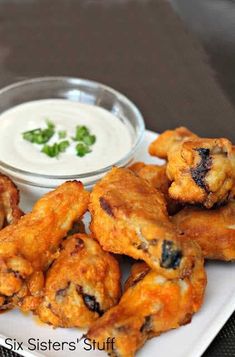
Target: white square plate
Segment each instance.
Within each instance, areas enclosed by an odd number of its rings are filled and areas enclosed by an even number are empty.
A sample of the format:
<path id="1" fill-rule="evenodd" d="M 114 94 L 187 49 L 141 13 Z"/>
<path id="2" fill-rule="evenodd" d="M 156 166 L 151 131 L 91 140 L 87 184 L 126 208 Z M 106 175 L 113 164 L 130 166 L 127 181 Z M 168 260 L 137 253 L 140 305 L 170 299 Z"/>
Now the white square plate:
<path id="1" fill-rule="evenodd" d="M 174 350 L 174 357 L 200 357 L 235 309 L 235 264 L 230 263 L 210 262 L 205 265 L 208 276 L 208 284 L 205 297 L 205 301 L 202 308 L 193 318 L 191 323 L 176 330 L 170 331 L 148 341 L 138 353 L 138 357 L 154 357 L 158 356 L 165 357 L 171 357 Z M 85 351 L 86 346 L 83 341 L 76 343 L 76 349 L 73 353 L 65 346 L 64 351 L 30 351 L 28 341 L 31 337 L 41 343 L 50 341 L 57 342 L 68 342 L 72 341 L 76 342 L 82 335 L 84 331 L 77 329 L 54 329 L 46 325 L 39 324 L 35 317 L 25 315 L 15 310 L 0 315 L 0 344 L 6 346 L 6 338 L 11 338 L 23 343 L 24 351 L 16 351 L 24 356 L 51 356 L 66 357 L 71 356 L 88 357 L 98 357 L 107 356 L 106 353 L 97 351 Z M 155 133 L 148 131 L 147 130 L 145 140 L 136 157 L 136 160 L 152 163 L 161 163 L 161 161 L 150 157 L 147 153 L 148 144 L 156 137 Z M 23 207 L 26 211 L 29 207 Z"/>

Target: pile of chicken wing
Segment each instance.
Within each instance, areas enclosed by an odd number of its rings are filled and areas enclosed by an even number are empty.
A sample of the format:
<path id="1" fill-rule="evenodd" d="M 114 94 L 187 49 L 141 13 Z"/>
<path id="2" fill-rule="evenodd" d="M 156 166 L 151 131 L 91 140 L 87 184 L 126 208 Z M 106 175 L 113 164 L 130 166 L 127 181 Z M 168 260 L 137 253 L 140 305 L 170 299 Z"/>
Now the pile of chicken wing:
<path id="1" fill-rule="evenodd" d="M 20 194 L 10 179 L 1 174 L 0 179 L 0 312 L 14 308 L 32 312 L 42 321 L 55 327 L 74 327 L 89 328 L 85 336 L 102 344 L 110 337 L 116 342 L 107 352 L 111 357 L 133 357 L 148 339 L 190 322 L 194 313 L 202 306 L 206 284 L 206 273 L 204 267 L 204 259 L 235 260 L 235 201 L 233 201 L 235 173 L 234 147 L 227 139 L 202 139 L 184 127 L 161 134 L 149 147 L 149 154 L 166 160 L 163 166 L 136 163 L 128 168 L 114 168 L 88 193 L 80 182 L 67 182 L 43 197 L 36 203 L 31 212 L 25 215 L 18 207 Z M 121 271 L 116 255 L 124 255 L 136 260 L 122 292 L 121 283 Z M 90 232 L 86 233 L 82 220 L 83 216 L 89 209 L 91 217 Z"/>

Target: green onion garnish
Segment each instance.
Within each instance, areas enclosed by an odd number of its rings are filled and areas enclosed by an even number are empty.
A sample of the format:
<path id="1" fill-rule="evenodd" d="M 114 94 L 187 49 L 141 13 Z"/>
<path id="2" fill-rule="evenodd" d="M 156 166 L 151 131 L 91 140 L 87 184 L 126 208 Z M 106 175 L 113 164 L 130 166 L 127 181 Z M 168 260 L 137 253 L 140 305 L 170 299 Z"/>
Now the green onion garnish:
<path id="1" fill-rule="evenodd" d="M 65 152 L 66 150 L 70 145 L 69 141 L 67 140 L 63 140 L 65 141 L 61 141 L 58 145 L 59 147 L 59 151 L 61 152 Z"/>
<path id="2" fill-rule="evenodd" d="M 52 145 L 44 145 L 41 151 L 41 152 L 46 154 L 47 156 L 52 157 L 58 157 L 59 153 L 60 153 L 58 144 L 56 143 Z"/>
<path id="3" fill-rule="evenodd" d="M 91 150 L 89 147 L 94 144 L 96 140 L 96 136 L 95 135 L 91 135 L 89 129 L 85 126 L 77 126 L 76 129 L 75 137 L 73 139 L 74 141 L 78 141 L 80 142 L 76 147 L 77 155 L 81 157 L 85 156 L 86 154 L 91 152 Z"/>
<path id="4" fill-rule="evenodd" d="M 78 143 L 76 146 L 76 148 L 77 156 L 82 157 L 91 152 L 90 148 L 88 147 L 90 146 L 88 146 L 83 143 Z"/>
<path id="5" fill-rule="evenodd" d="M 47 126 L 49 129 L 55 129 L 55 124 L 51 121 L 48 119 L 46 120 Z"/>
<path id="6" fill-rule="evenodd" d="M 84 137 L 83 140 L 84 143 L 90 146 L 94 144 L 96 140 L 96 136 L 94 135 L 88 135 Z"/>
<path id="7" fill-rule="evenodd" d="M 88 128 L 85 126 L 77 126 L 76 129 L 75 137 L 73 139 L 76 141 L 83 141 L 83 138 L 86 136 L 90 135 Z"/>
<path id="8" fill-rule="evenodd" d="M 40 144 L 44 144 L 48 142 L 55 133 L 55 128 L 54 124 L 48 121 L 47 122 L 47 128 L 45 129 L 38 128 L 30 131 L 25 132 L 22 134 L 24 139 L 32 143 Z"/>
<path id="9" fill-rule="evenodd" d="M 46 154 L 47 156 L 52 157 L 58 157 L 60 153 L 67 151 L 65 150 L 70 146 L 69 141 L 66 141 L 66 140 L 59 143 L 55 143 L 52 145 L 47 145 L 49 144 L 44 145 L 41 151 L 42 152 Z"/>
<path id="10" fill-rule="evenodd" d="M 58 131 L 58 135 L 60 139 L 62 139 L 66 138 L 67 134 L 68 133 L 64 130 L 65 131 Z"/>
<path id="11" fill-rule="evenodd" d="M 46 120 L 47 128 L 45 129 L 39 128 L 29 131 L 22 133 L 23 139 L 33 143 L 44 145 L 41 151 L 43 153 L 50 157 L 58 157 L 60 153 L 65 152 L 70 145 L 69 140 L 65 140 L 55 143 L 51 145 L 47 144 L 54 135 L 56 131 L 55 124 L 49 120 Z M 82 157 L 91 152 L 92 151 L 90 147 L 96 142 L 96 136 L 91 134 L 89 130 L 86 126 L 77 126 L 76 129 L 75 136 L 73 140 L 78 142 L 76 146 L 76 152 L 77 156 Z M 58 135 L 59 139 L 65 139 L 67 136 L 67 132 L 64 130 L 58 131 Z"/>

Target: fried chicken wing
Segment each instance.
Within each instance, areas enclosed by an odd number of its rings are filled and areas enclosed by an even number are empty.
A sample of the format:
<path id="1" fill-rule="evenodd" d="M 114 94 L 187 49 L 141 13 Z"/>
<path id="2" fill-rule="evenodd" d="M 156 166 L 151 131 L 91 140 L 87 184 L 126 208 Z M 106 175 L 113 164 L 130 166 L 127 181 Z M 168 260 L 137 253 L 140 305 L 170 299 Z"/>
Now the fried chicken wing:
<path id="1" fill-rule="evenodd" d="M 235 201 L 231 201 L 224 206 L 211 210 L 207 210 L 200 208 L 193 207 L 185 208 L 176 215 L 172 217 L 173 222 L 184 240 L 188 240 L 190 239 L 197 242 L 201 247 L 204 257 L 208 259 L 224 260 L 226 261 L 235 260 Z"/>
<path id="2" fill-rule="evenodd" d="M 169 150 L 173 148 L 174 146 L 179 144 L 189 139 L 193 139 L 197 138 L 197 135 L 196 135 L 186 128 L 184 127 L 180 127 L 173 130 L 168 130 L 163 133 L 156 138 L 150 145 L 149 147 L 149 151 L 150 155 L 155 156 L 156 156 L 163 159 L 167 159 L 168 154 Z"/>
<path id="3" fill-rule="evenodd" d="M 166 276 L 150 269 L 145 263 L 138 263 L 133 267 L 131 275 L 126 284 L 126 290 L 118 305 L 112 308 L 93 324 L 87 334 L 88 339 L 94 340 L 102 346 L 105 345 L 110 356 L 115 357 L 133 357 L 139 348 L 149 339 L 171 329 L 177 328 L 190 322 L 193 315 L 200 307 L 203 301 L 204 292 L 206 285 L 206 277 L 203 265 L 203 260 L 200 256 L 200 251 L 191 277 L 182 279 L 178 279 L 168 280 Z M 103 344 L 108 338 L 114 341 L 113 350 L 110 344 Z"/>
<path id="4" fill-rule="evenodd" d="M 104 250 L 115 253 L 128 255 L 136 259 L 141 259 L 154 269 L 165 272 L 168 276 L 175 277 L 183 276 L 190 274 L 194 261 L 194 244 L 190 242 L 181 242 L 176 236 L 166 210 L 166 204 L 163 195 L 149 184 L 148 182 L 127 169 L 113 168 L 94 188 L 91 196 L 91 200 L 89 208 L 92 216 L 91 229 L 95 237 L 100 243 Z"/>
<path id="5" fill-rule="evenodd" d="M 95 240 L 84 234 L 77 234 L 64 241 L 63 248 L 47 274 L 43 301 L 36 312 L 41 320 L 54 326 L 67 327 L 87 327 L 107 310 L 118 303 L 120 296 L 120 271 L 118 263 L 115 258 L 103 250 Z"/>
<path id="6" fill-rule="evenodd" d="M 47 194 L 36 203 L 31 213 L 24 215 L 18 222 L 7 227 L 0 231 L 0 288 L 1 304 L 0 309 L 9 308 L 12 304 L 27 305 L 33 304 L 37 300 L 43 284 L 43 273 L 51 263 L 60 243 L 72 226 L 74 221 L 78 220 L 85 212 L 87 208 L 89 200 L 89 193 L 83 189 L 83 185 L 79 182 L 74 181 L 65 183 L 53 191 Z"/>
<path id="7" fill-rule="evenodd" d="M 7 176 L 0 174 L 0 229 L 10 224 L 17 222 L 23 214 L 23 213 L 19 207 L 19 192 L 16 186 L 15 185 Z"/>
<path id="8" fill-rule="evenodd" d="M 228 200 L 234 192 L 235 172 L 234 173 L 235 161 L 235 152 L 230 141 L 226 139 L 204 139 L 196 136 L 185 128 L 178 128 L 172 131 L 167 131 L 162 134 L 150 145 L 149 150 L 150 154 L 154 155 L 167 159 L 167 164 L 166 171 L 168 179 L 172 182 L 169 188 L 169 194 L 171 198 L 182 203 L 201 204 L 210 209 L 214 204 L 220 204 Z"/>
<path id="9" fill-rule="evenodd" d="M 229 199 L 234 183 L 234 172 L 232 162 L 232 144 L 226 139 L 197 139 L 183 142 L 168 152 L 167 176 L 172 183 L 169 189 L 169 193 L 170 197 L 181 202 L 194 204 L 198 203 L 202 204 L 207 208 L 211 208 L 213 205 L 222 203 Z"/>

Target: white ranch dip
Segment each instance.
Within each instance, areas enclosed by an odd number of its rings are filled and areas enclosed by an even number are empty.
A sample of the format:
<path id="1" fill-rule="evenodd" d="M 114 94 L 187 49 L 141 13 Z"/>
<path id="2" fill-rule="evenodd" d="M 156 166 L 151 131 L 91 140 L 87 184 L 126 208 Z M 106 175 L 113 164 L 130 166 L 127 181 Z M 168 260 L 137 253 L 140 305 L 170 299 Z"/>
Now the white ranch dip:
<path id="1" fill-rule="evenodd" d="M 14 107 L 4 112 L 0 116 L 0 160 L 16 168 L 38 174 L 57 175 L 75 175 L 97 170 L 113 164 L 124 157 L 130 150 L 132 146 L 132 138 L 130 130 L 114 115 L 102 108 L 86 104 L 83 104 L 62 99 L 48 99 L 28 102 Z M 52 158 L 40 152 L 42 145 L 33 144 L 23 139 L 22 133 L 26 131 L 33 130 L 37 128 L 46 128 L 46 121 L 47 119 L 54 123 L 56 127 L 56 131 L 66 131 L 69 139 L 75 135 L 76 126 L 85 125 L 96 138 L 96 142 L 92 147 L 92 152 L 82 157 L 77 157 L 75 148 L 77 143 L 70 140 L 71 144 L 65 153 L 60 154 L 58 158 Z M 47 144 L 51 145 L 59 140 L 56 133 Z"/>

